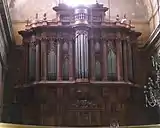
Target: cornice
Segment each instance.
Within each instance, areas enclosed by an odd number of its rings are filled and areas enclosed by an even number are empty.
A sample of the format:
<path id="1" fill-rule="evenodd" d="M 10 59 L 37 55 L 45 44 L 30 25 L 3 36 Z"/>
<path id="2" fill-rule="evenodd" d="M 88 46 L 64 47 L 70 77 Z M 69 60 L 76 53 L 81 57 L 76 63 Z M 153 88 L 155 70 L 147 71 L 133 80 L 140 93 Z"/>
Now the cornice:
<path id="1" fill-rule="evenodd" d="M 160 23 L 157 27 L 152 33 L 148 39 L 145 43 L 145 45 L 139 48 L 139 49 L 143 51 L 150 50 L 151 48 L 158 49 L 156 48 L 160 47 L 160 41 L 159 43 L 160 37 Z"/>
<path id="2" fill-rule="evenodd" d="M 144 20 L 132 19 L 132 24 L 148 24 L 150 23 L 146 20 Z M 20 20 L 13 19 L 12 22 L 12 24 L 20 24 L 18 23 L 23 24 L 23 23 L 26 24 L 27 22 L 27 20 L 22 20 L 24 19 Z M 57 22 L 57 19 L 55 18 L 52 20 L 50 21 L 54 21 Z M 111 17 L 111 19 L 116 19 L 116 17 Z"/>

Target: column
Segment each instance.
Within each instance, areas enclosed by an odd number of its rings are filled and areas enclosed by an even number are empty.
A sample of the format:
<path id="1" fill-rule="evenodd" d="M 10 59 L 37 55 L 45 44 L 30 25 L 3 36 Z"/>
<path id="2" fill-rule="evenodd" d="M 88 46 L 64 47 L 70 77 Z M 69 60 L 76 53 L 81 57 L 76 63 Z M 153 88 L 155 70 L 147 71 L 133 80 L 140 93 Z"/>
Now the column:
<path id="1" fill-rule="evenodd" d="M 36 81 L 39 81 L 40 79 L 40 48 L 39 50 L 40 46 L 39 48 L 40 43 L 38 42 L 37 41 L 36 50 Z"/>
<path id="2" fill-rule="evenodd" d="M 78 79 L 82 78 L 81 77 L 81 63 L 80 65 L 81 60 L 81 56 L 80 45 L 81 41 L 80 38 L 80 34 L 77 38 L 76 42 L 77 40 L 76 45 L 77 43 L 77 49 L 78 55 L 77 53 L 78 66 Z"/>
<path id="3" fill-rule="evenodd" d="M 79 54 L 78 50 L 78 46 L 77 41 L 78 43 L 78 37 L 75 36 L 75 71 L 76 79 L 77 79 L 79 75 L 78 76 L 79 71 L 78 73 L 79 69 L 79 62 L 78 58 Z"/>
<path id="4" fill-rule="evenodd" d="M 107 80 L 107 60 L 106 62 L 107 56 L 106 57 L 107 53 L 106 41 L 103 41 L 103 79 L 104 81 Z"/>
<path id="5" fill-rule="evenodd" d="M 123 50 L 124 56 L 123 54 L 124 60 L 124 66 L 123 64 L 124 68 L 124 80 L 127 81 L 128 81 L 128 71 L 127 58 L 127 53 L 128 55 L 127 50 L 127 43 L 126 39 L 123 43 Z"/>
<path id="6" fill-rule="evenodd" d="M 26 84 L 28 81 L 29 72 L 28 74 L 29 68 L 28 64 L 29 62 L 29 42 L 22 41 L 24 42 L 25 50 L 25 57 L 24 61 L 25 71 L 24 78 L 25 76 L 24 81 Z"/>
<path id="7" fill-rule="evenodd" d="M 132 44 L 130 43 L 128 43 L 128 52 L 129 50 L 128 59 L 128 68 L 129 72 L 128 70 L 129 73 L 128 74 L 129 80 L 133 80 L 133 74 L 134 76 L 133 67 L 134 69 L 133 64 L 133 57 Z"/>
<path id="8" fill-rule="evenodd" d="M 69 42 L 69 80 L 71 80 L 72 82 L 73 78 L 73 43 L 71 39 Z"/>
<path id="9" fill-rule="evenodd" d="M 89 61 L 88 56 L 89 56 L 88 53 L 88 48 L 89 50 L 88 46 L 88 42 L 89 44 L 88 39 L 88 31 L 87 34 L 84 38 L 85 38 L 85 40 L 84 44 L 85 42 L 84 47 L 86 48 L 84 52 L 85 54 L 85 65 L 86 63 L 85 70 L 85 77 L 88 81 L 89 71 L 89 66 L 88 59 Z"/>
<path id="10" fill-rule="evenodd" d="M 86 51 L 85 53 L 87 45 L 86 47 L 85 45 L 85 37 L 82 33 L 80 36 L 80 43 L 79 41 L 80 47 L 80 78 L 83 79 L 87 77 L 85 77 L 86 75 L 86 69 L 85 71 L 86 67 Z"/>
<path id="11" fill-rule="evenodd" d="M 62 80 L 62 74 L 61 67 L 62 69 L 61 58 L 61 40 L 58 40 L 57 45 L 57 78 L 58 82 L 60 80 Z"/>
<path id="12" fill-rule="evenodd" d="M 120 60 L 120 80 L 123 80 L 123 76 L 124 78 L 123 73 L 123 63 L 122 56 L 123 58 L 122 49 L 122 41 L 120 39 L 119 46 L 119 52 L 120 56 L 119 54 Z"/>
<path id="13" fill-rule="evenodd" d="M 47 40 L 42 40 L 41 45 L 41 80 L 47 80 Z"/>
<path id="14" fill-rule="evenodd" d="M 82 60 L 80 59 L 82 58 L 81 55 L 81 42 L 82 44 L 81 38 L 81 34 L 78 34 L 81 32 L 77 31 L 76 30 L 76 34 L 75 37 L 76 35 L 75 47 L 75 51 L 76 55 L 75 58 L 75 62 L 76 66 L 75 64 L 76 68 L 76 78 L 77 80 L 81 79 L 81 72 L 82 74 L 81 67 L 82 65 L 81 64 Z"/>
<path id="15" fill-rule="evenodd" d="M 91 80 L 95 80 L 95 52 L 94 48 L 95 50 L 94 45 L 94 41 L 92 36 L 91 40 L 90 44 L 91 42 L 91 51 L 90 49 L 91 53 L 90 56 L 91 54 L 91 65 L 90 63 L 91 67 Z"/>
<path id="16" fill-rule="evenodd" d="M 116 41 L 116 49 L 117 55 L 116 53 L 117 67 L 117 77 L 118 81 L 121 81 L 122 79 L 122 67 L 123 69 L 122 64 L 122 52 L 121 41 L 122 40 L 118 39 Z"/>

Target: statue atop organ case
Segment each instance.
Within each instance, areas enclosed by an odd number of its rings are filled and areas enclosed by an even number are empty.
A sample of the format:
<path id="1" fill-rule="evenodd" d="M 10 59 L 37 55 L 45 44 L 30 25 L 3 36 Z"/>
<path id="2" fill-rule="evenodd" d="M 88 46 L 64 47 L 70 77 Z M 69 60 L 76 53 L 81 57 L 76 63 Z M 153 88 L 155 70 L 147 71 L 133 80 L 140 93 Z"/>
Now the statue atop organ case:
<path id="1" fill-rule="evenodd" d="M 123 19 L 120 22 L 119 15 L 114 22 L 108 19 L 107 21 L 105 15 L 109 9 L 98 3 L 88 6 L 80 5 L 75 7 L 71 7 L 61 3 L 52 9 L 56 12 L 56 20 L 47 20 L 47 14 L 44 14 L 44 20 L 38 20 L 38 15 L 34 22 L 30 22 L 26 25 L 26 29 L 18 33 L 22 35 L 25 52 L 24 63 L 25 67 L 22 74 L 25 79 L 21 84 L 17 84 L 15 97 L 19 97 L 16 101 L 21 109 L 21 122 L 28 124 L 46 125 L 67 126 L 109 126 L 111 121 L 116 119 L 120 125 L 133 124 L 133 120 L 129 118 L 130 111 L 128 111 L 128 105 L 127 100 L 130 96 L 131 87 L 134 86 L 133 81 L 134 81 L 133 70 L 133 49 L 132 44 L 136 42 L 141 33 L 133 31 L 132 28 L 131 23 Z"/>

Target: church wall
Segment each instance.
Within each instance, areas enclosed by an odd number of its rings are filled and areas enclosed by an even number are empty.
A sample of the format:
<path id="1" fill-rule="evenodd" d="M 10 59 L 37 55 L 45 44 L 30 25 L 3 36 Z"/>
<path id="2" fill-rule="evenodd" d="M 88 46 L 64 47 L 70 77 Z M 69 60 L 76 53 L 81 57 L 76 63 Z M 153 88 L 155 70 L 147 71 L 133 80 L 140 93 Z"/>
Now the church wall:
<path id="1" fill-rule="evenodd" d="M 159 6 L 159 2 L 158 1 L 160 0 L 144 0 L 145 4 L 147 5 L 148 15 L 148 19 L 150 30 L 150 34 L 155 30 L 159 23 L 160 19 L 160 10 L 158 6 Z"/>
<path id="2" fill-rule="evenodd" d="M 7 93 L 8 89 L 6 81 L 6 79 L 8 72 L 8 57 L 10 53 L 11 45 L 13 40 L 10 23 L 10 17 L 7 10 L 8 9 L 6 5 L 4 0 L 0 0 L 0 107 L 1 105 L 0 112 L 0 121 L 2 121 L 3 110 L 7 107 L 3 104 L 5 104 L 5 99 L 7 99 L 10 94 L 11 93 Z"/>
<path id="3" fill-rule="evenodd" d="M 21 44 L 22 43 L 21 38 L 18 34 L 19 29 L 20 30 L 23 30 L 27 19 L 31 20 L 35 19 L 36 12 L 37 14 L 38 12 L 38 19 L 42 19 L 44 13 L 47 13 L 47 19 L 55 19 L 55 12 L 51 8 L 57 4 L 57 1 L 55 0 L 47 0 L 39 2 L 39 0 L 33 0 L 28 3 L 28 1 L 24 0 L 7 0 L 10 8 L 10 12 L 11 14 L 14 31 L 15 39 L 16 37 L 16 42 L 17 44 Z M 141 43 L 146 41 L 150 33 L 150 29 L 148 25 L 148 16 L 147 7 L 142 0 L 139 1 L 135 0 L 131 0 L 129 4 L 128 1 L 124 0 L 121 0 L 120 2 L 116 0 L 111 0 L 110 3 L 110 8 L 111 20 L 115 20 L 116 19 L 116 15 L 119 14 L 121 19 L 125 13 L 127 15 L 127 19 L 132 20 L 132 24 L 134 25 L 136 30 L 141 32 L 143 33 L 139 40 L 141 40 L 139 42 Z M 106 0 L 100 0 L 97 2 L 101 3 L 105 3 L 103 4 L 108 7 L 108 1 Z M 106 15 L 106 19 L 110 18 L 109 17 L 107 12 Z"/>
<path id="4" fill-rule="evenodd" d="M 150 34 L 150 28 L 148 27 L 149 25 L 150 24 L 146 21 L 133 21 L 132 23 L 134 27 L 135 25 L 135 30 L 141 32 L 142 34 L 138 39 L 138 40 L 137 44 L 141 46 L 142 44 L 143 46 L 145 42 L 148 38 Z"/>
<path id="5" fill-rule="evenodd" d="M 45 7 L 44 8 L 42 4 L 46 5 L 45 4 L 45 3 L 40 4 L 36 4 L 36 2 L 31 1 L 32 6 L 31 6 L 29 6 L 29 2 L 27 5 L 25 5 L 25 0 L 22 1 L 24 2 L 20 9 L 14 10 L 14 8 L 13 8 L 9 11 L 14 11 L 12 12 L 11 12 L 13 25 L 14 33 L 15 39 L 16 37 L 16 42 L 18 45 L 22 44 L 22 39 L 18 33 L 19 30 L 24 30 L 25 28 L 27 18 L 30 17 L 29 19 L 34 19 L 35 15 L 38 11 L 40 20 L 41 18 L 45 12 L 46 11 L 53 14 L 48 14 L 47 12 L 47 18 L 55 19 L 55 14 L 52 10 L 51 7 L 55 5 L 48 5 Z M 135 52 L 135 79 L 136 83 L 143 86 L 145 84 L 145 80 L 147 76 L 146 71 L 147 73 L 146 69 L 148 69 L 148 65 L 146 65 L 146 62 L 148 62 L 147 54 L 141 54 L 140 52 L 136 51 Z M 135 27 L 135 30 L 143 33 L 141 37 L 140 36 L 139 41 L 135 42 L 136 43 L 142 44 L 147 40 L 151 30 L 149 26 L 149 23 L 146 17 L 143 17 L 143 15 L 137 16 L 142 18 L 140 18 L 129 16 L 129 18 L 133 19 L 132 23 Z M 116 11 L 114 14 L 113 11 L 115 7 L 113 7 L 111 14 L 113 16 L 111 16 L 114 20 L 116 19 L 115 14 L 116 16 Z M 120 10 L 124 10 L 123 11 L 119 13 L 123 14 L 126 10 L 121 6 Z M 29 12 L 27 9 L 27 7 L 32 8 L 32 7 L 35 8 Z M 134 110 L 136 112 L 137 109 L 136 106 L 132 106 Z M 52 3 L 48 0 L 44 2 Z M 133 111 L 135 118 L 136 120 L 136 116 L 134 112 Z M 53 121 L 55 119 L 51 119 L 53 123 Z M 153 25 L 152 27 L 154 28 L 154 25 L 152 24 Z M 48 10 L 45 8 L 49 8 Z M 135 15 L 134 13 L 131 15 Z M 23 5 L 28 6 L 26 7 Z M 37 6 L 39 6 L 40 7 L 36 7 Z M 133 11 L 135 9 L 134 7 Z M 135 13 L 138 14 L 138 13 L 139 12 Z M 17 53 L 16 57 L 18 55 Z M 16 64 L 15 64 L 16 66 L 18 65 Z M 142 110 L 144 109 L 142 108 L 141 108 Z M 114 4 L 117 5 L 119 4 Z M 33 7 L 34 5 L 36 6 Z M 47 122 L 49 119 L 46 121 Z M 118 10 L 117 12 L 119 12 Z M 32 118 L 34 118 L 33 116 Z M 49 122 L 51 122 L 50 120 Z M 139 122 L 141 122 L 140 120 Z M 121 16 L 122 18 L 122 15 Z M 132 122 L 132 119 L 131 120 Z"/>
<path id="6" fill-rule="evenodd" d="M 16 42 L 17 45 L 21 45 L 22 43 L 22 39 L 20 35 L 18 33 L 19 30 L 23 29 L 24 31 L 26 23 L 27 22 L 14 22 L 13 25 L 13 31 Z"/>

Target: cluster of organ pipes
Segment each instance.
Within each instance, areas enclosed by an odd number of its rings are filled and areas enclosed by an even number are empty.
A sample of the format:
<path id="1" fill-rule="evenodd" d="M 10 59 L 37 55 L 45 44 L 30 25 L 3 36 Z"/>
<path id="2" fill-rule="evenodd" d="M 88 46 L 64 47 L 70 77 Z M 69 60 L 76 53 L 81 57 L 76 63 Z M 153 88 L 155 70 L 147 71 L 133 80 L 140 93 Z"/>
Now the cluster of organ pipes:
<path id="1" fill-rule="evenodd" d="M 133 68 L 132 61 L 132 54 L 131 45 L 126 41 L 119 41 L 115 39 L 109 40 L 102 40 L 99 38 L 92 39 L 89 32 L 85 27 L 76 29 L 73 40 L 67 39 L 63 39 L 58 41 L 59 38 L 52 40 L 47 40 L 44 44 L 44 41 L 38 43 L 30 42 L 29 45 L 28 58 L 29 56 L 28 65 L 29 81 L 34 81 L 35 79 L 39 81 L 40 79 L 45 80 L 72 80 L 77 79 L 75 80 L 81 79 L 90 80 L 90 79 L 98 81 L 105 80 L 112 80 L 110 81 L 132 79 L 132 66 Z M 36 45 L 31 45 L 33 43 Z"/>
<path id="2" fill-rule="evenodd" d="M 76 69 L 76 76 L 77 80 L 79 78 L 88 78 L 88 32 L 84 30 L 82 30 L 78 31 L 80 30 L 76 31 L 75 49 L 75 53 L 76 53 L 75 57 Z"/>

